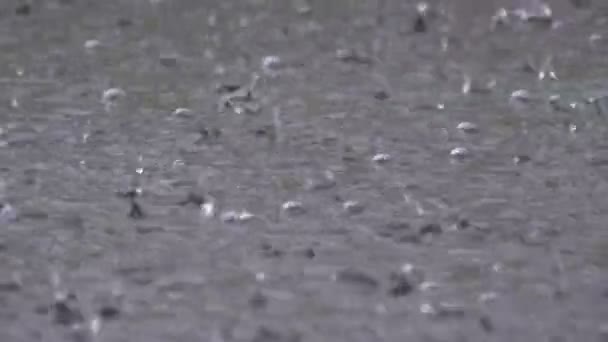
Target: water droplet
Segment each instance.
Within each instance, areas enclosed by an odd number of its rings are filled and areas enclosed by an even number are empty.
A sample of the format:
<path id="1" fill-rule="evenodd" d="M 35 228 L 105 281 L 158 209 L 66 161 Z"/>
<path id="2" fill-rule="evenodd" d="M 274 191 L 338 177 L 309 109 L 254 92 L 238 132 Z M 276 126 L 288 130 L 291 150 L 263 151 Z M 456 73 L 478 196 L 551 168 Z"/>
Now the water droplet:
<path id="1" fill-rule="evenodd" d="M 385 163 L 391 160 L 391 156 L 389 154 L 385 153 L 378 153 L 372 157 L 372 161 L 379 164 Z"/>
<path id="2" fill-rule="evenodd" d="M 349 200 L 344 202 L 342 206 L 344 211 L 350 214 L 358 214 L 364 211 L 365 207 L 363 204 L 357 201 L 351 200 Z"/>
<path id="3" fill-rule="evenodd" d="M 462 158 L 467 157 L 470 153 L 468 149 L 464 147 L 454 147 L 450 152 L 450 156 L 456 158 Z"/>
<path id="4" fill-rule="evenodd" d="M 126 92 L 123 89 L 119 88 L 111 88 L 109 89 L 108 89 L 103 92 L 101 102 L 107 105 L 107 104 L 111 104 L 126 96 Z"/>
<path id="5" fill-rule="evenodd" d="M 266 276 L 264 272 L 257 272 L 255 275 L 255 277 L 256 281 L 261 282 L 265 281 L 266 280 Z"/>
<path id="6" fill-rule="evenodd" d="M 498 293 L 494 292 L 483 292 L 485 293 L 481 293 L 478 297 L 478 301 L 482 303 L 489 302 L 495 300 L 497 297 L 498 299 Z"/>
<path id="7" fill-rule="evenodd" d="M 221 219 L 223 222 L 230 223 L 242 223 L 250 220 L 255 217 L 253 214 L 245 210 L 240 210 L 242 211 L 227 211 L 221 214 Z"/>
<path id="8" fill-rule="evenodd" d="M 463 121 L 465 122 L 461 122 L 457 125 L 457 129 L 462 131 L 466 133 L 475 133 L 479 130 L 477 125 L 471 122 Z"/>
<path id="9" fill-rule="evenodd" d="M 190 116 L 192 113 L 191 109 L 180 107 L 178 108 L 176 108 L 172 113 L 173 116 Z"/>
<path id="10" fill-rule="evenodd" d="M 99 40 L 91 39 L 93 40 L 89 40 L 85 41 L 84 46 L 84 48 L 88 50 L 92 50 L 97 48 L 101 46 L 101 42 Z"/>
<path id="11" fill-rule="evenodd" d="M 532 100 L 532 96 L 530 92 L 524 89 L 520 89 L 515 91 L 510 95 L 510 101 L 514 101 L 529 102 Z"/>
<path id="12" fill-rule="evenodd" d="M 297 201 L 288 201 L 284 203 L 283 203 L 281 207 L 283 211 L 289 214 L 294 215 L 299 214 L 303 214 L 305 211 L 304 207 L 302 202 Z"/>
<path id="13" fill-rule="evenodd" d="M 419 309 L 422 314 L 434 315 L 438 313 L 437 312 L 435 308 L 432 304 L 428 303 L 425 303 L 421 304 Z"/>

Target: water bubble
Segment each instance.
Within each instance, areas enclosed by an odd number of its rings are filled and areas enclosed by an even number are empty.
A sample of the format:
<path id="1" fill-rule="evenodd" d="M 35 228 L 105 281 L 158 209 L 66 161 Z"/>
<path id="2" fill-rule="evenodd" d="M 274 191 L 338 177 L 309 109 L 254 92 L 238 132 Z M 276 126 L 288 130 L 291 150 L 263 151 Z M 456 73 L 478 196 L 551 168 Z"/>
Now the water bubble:
<path id="1" fill-rule="evenodd" d="M 597 33 L 594 33 L 590 35 L 588 39 L 591 46 L 594 47 L 595 47 L 597 43 L 603 39 L 603 37 L 601 34 Z"/>
<path id="2" fill-rule="evenodd" d="M 253 214 L 248 211 L 244 210 L 240 210 L 242 211 L 227 211 L 221 214 L 221 219 L 223 222 L 230 223 L 241 223 L 246 222 L 250 220 L 255 217 Z"/>
<path id="3" fill-rule="evenodd" d="M 385 163 L 391 160 L 391 156 L 389 154 L 385 153 L 378 153 L 372 157 L 372 161 L 379 164 Z"/>
<path id="4" fill-rule="evenodd" d="M 303 203 L 298 201 L 288 201 L 284 203 L 283 203 L 281 207 L 282 210 L 287 213 L 290 214 L 294 215 L 299 214 L 303 214 L 305 211 Z"/>
<path id="5" fill-rule="evenodd" d="M 462 158 L 467 157 L 470 153 L 468 149 L 464 147 L 454 147 L 450 152 L 450 156 L 456 158 Z"/>
<path id="6" fill-rule="evenodd" d="M 440 286 L 437 282 L 429 281 L 425 281 L 421 283 L 420 282 L 419 289 L 422 291 L 428 291 L 436 289 L 440 287 Z"/>
<path id="7" fill-rule="evenodd" d="M 489 302 L 495 300 L 497 297 L 498 299 L 498 293 L 490 291 L 491 292 L 485 292 L 481 293 L 478 297 L 478 301 L 482 303 Z"/>
<path id="8" fill-rule="evenodd" d="M 336 58 L 341 61 L 347 63 L 360 64 L 364 64 L 368 65 L 372 64 L 372 59 L 362 52 L 354 49 L 338 49 L 335 54 Z"/>
<path id="9" fill-rule="evenodd" d="M 349 200 L 344 202 L 342 206 L 344 211 L 350 214 L 357 214 L 363 212 L 365 208 L 365 206 L 361 203 L 357 201 L 353 200 Z"/>
<path id="10" fill-rule="evenodd" d="M 119 88 L 109 88 L 103 92 L 101 100 L 102 103 L 108 105 L 108 104 L 112 104 L 125 97 L 126 97 L 126 93 L 123 89 Z"/>
<path id="11" fill-rule="evenodd" d="M 176 108 L 172 113 L 173 116 L 189 116 L 192 114 L 192 110 L 188 109 L 190 108 L 178 107 L 180 108 Z"/>
<path id="12" fill-rule="evenodd" d="M 85 41 L 84 46 L 84 48 L 88 50 L 92 50 L 97 48 L 101 46 L 101 42 L 98 40 L 93 39 Z"/>
<path id="13" fill-rule="evenodd" d="M 429 303 L 424 303 L 420 305 L 419 309 L 422 314 L 434 315 L 437 314 L 437 311 L 433 305 Z"/>
<path id="14" fill-rule="evenodd" d="M 205 217 L 211 217 L 215 216 L 216 212 L 216 208 L 215 203 L 210 201 L 211 202 L 206 202 L 204 203 L 200 206 L 202 215 Z"/>
<path id="15" fill-rule="evenodd" d="M 510 96 L 510 101 L 530 102 L 532 100 L 532 96 L 530 92 L 527 90 L 523 89 L 519 89 L 512 92 Z"/>
<path id="16" fill-rule="evenodd" d="M 462 131 L 466 133 L 475 133 L 479 131 L 479 129 L 477 125 L 471 122 L 463 121 L 464 122 L 460 122 L 457 126 L 457 129 Z"/>
<path id="17" fill-rule="evenodd" d="M 268 75 L 275 75 L 278 73 L 278 69 L 284 66 L 282 60 L 279 56 L 272 55 L 270 56 L 266 56 L 262 58 L 261 66 L 264 73 Z"/>
<path id="18" fill-rule="evenodd" d="M 513 157 L 513 163 L 517 165 L 523 164 L 528 162 L 531 161 L 531 157 L 527 155 L 517 155 Z"/>

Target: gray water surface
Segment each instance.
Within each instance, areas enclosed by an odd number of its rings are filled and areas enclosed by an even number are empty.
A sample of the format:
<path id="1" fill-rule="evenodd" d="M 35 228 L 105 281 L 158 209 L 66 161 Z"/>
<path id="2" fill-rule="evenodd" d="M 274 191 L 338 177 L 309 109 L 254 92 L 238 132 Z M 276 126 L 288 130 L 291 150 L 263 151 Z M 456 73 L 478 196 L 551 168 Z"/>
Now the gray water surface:
<path id="1" fill-rule="evenodd" d="M 608 116 L 608 7 L 600 1 L 551 1 L 551 17 L 494 16 L 502 8 L 533 16 L 543 12 L 540 1 L 431 1 L 423 18 L 418 18 L 415 1 L 340 1 L 51 0 L 47 1 L 2 1 L 0 10 L 0 341 L 213 341 L 608 341 L 608 145 L 606 141 Z"/>

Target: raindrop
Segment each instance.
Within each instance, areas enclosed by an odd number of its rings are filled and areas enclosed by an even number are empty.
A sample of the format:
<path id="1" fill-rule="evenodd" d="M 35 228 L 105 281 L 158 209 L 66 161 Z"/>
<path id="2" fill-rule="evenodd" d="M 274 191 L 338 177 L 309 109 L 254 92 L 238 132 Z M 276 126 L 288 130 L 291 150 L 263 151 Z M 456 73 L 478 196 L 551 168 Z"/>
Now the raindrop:
<path id="1" fill-rule="evenodd" d="M 266 56 L 262 58 L 261 66 L 264 73 L 268 75 L 275 75 L 278 73 L 278 69 L 284 66 L 283 64 L 284 64 L 279 56 L 272 55 L 270 56 Z"/>
<path id="2" fill-rule="evenodd" d="M 556 74 L 553 65 L 553 61 L 552 63 L 553 58 L 552 56 L 548 56 L 544 61 L 539 69 L 537 76 L 540 81 L 547 79 L 554 80 L 558 80 L 558 78 Z"/>
<path id="3" fill-rule="evenodd" d="M 419 309 L 422 314 L 433 315 L 435 315 L 437 312 L 433 305 L 432 305 L 429 303 L 424 303 L 420 305 Z"/>
<path id="4" fill-rule="evenodd" d="M 253 214 L 245 210 L 240 210 L 242 211 L 227 211 L 222 213 L 220 217 L 223 222 L 230 223 L 241 223 L 246 222 L 254 218 Z"/>
<path id="5" fill-rule="evenodd" d="M 372 64 L 372 59 L 360 51 L 357 51 L 353 49 L 338 49 L 335 54 L 337 59 L 345 63 L 361 64 L 368 65 Z"/>
<path id="6" fill-rule="evenodd" d="M 517 155 L 513 157 L 513 163 L 517 165 L 523 164 L 531 161 L 531 157 L 527 155 Z"/>
<path id="7" fill-rule="evenodd" d="M 110 105 L 125 97 L 126 97 L 126 93 L 123 89 L 119 88 L 110 88 L 106 90 L 105 90 L 102 95 L 101 102 L 106 105 Z"/>
<path id="8" fill-rule="evenodd" d="M 99 333 L 101 329 L 102 324 L 101 319 L 105 317 L 102 316 L 100 317 L 95 317 L 90 320 L 88 326 L 88 328 L 92 336 L 97 336 Z"/>
<path id="9" fill-rule="evenodd" d="M 491 92 L 496 85 L 496 79 L 491 79 L 484 83 L 474 81 L 470 76 L 465 74 L 463 77 L 463 83 L 461 88 L 461 92 L 466 95 L 471 93 L 475 94 L 486 94 Z"/>
<path id="10" fill-rule="evenodd" d="M 601 34 L 597 33 L 594 33 L 590 35 L 588 39 L 592 47 L 595 47 L 598 42 L 603 39 L 603 36 Z"/>
<path id="11" fill-rule="evenodd" d="M 481 293 L 478 297 L 478 301 L 481 303 L 484 303 L 492 301 L 498 298 L 498 293 L 489 291 L 491 292 L 485 292 Z"/>
<path id="12" fill-rule="evenodd" d="M 305 213 L 304 204 L 298 201 L 288 201 L 284 203 L 283 203 L 281 207 L 282 211 L 286 213 L 292 215 L 302 214 Z"/>
<path id="13" fill-rule="evenodd" d="M 532 97 L 531 93 L 527 90 L 523 89 L 518 89 L 520 90 L 513 91 L 511 95 L 510 96 L 510 102 L 514 102 L 517 101 L 526 103 L 531 102 L 532 98 Z"/>
<path id="14" fill-rule="evenodd" d="M 475 124 L 471 122 L 463 121 L 464 122 L 461 122 L 457 125 L 457 129 L 462 131 L 466 133 L 477 133 L 479 130 L 478 126 Z"/>
<path id="15" fill-rule="evenodd" d="M 351 200 L 349 200 L 344 202 L 342 206 L 344 211 L 347 213 L 352 214 L 358 214 L 364 211 L 365 207 L 363 204 L 357 201 Z"/>
<path id="16" fill-rule="evenodd" d="M 450 156 L 456 158 L 463 158 L 467 157 L 470 153 L 468 149 L 464 147 L 454 147 L 450 152 Z"/>
<path id="17" fill-rule="evenodd" d="M 173 116 L 189 116 L 192 114 L 192 110 L 182 107 L 178 107 L 180 108 L 176 108 L 172 113 Z"/>
<path id="18" fill-rule="evenodd" d="M 432 281 L 425 281 L 421 283 L 420 282 L 419 289 L 422 291 L 428 291 L 439 288 L 441 286 L 437 283 Z"/>
<path id="19" fill-rule="evenodd" d="M 332 188 L 336 185 L 336 180 L 335 173 L 330 170 L 324 170 L 322 174 L 318 175 L 312 175 L 306 178 L 304 188 L 309 191 L 322 190 L 326 190 Z"/>
<path id="20" fill-rule="evenodd" d="M 388 154 L 384 153 L 380 153 L 378 154 L 377 154 L 372 157 L 372 161 L 376 163 L 381 164 L 385 163 L 391 160 L 391 156 Z"/>
<path id="21" fill-rule="evenodd" d="M 91 39 L 93 40 L 89 40 L 85 41 L 84 46 L 84 48 L 88 50 L 92 50 L 97 48 L 101 46 L 101 42 L 99 40 Z"/>

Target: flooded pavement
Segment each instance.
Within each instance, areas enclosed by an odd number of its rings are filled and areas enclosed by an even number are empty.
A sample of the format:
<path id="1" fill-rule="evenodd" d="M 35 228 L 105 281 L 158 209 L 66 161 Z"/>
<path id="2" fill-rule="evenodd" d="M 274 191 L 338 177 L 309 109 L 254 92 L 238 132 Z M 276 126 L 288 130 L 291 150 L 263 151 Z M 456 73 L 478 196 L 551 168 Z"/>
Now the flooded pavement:
<path id="1" fill-rule="evenodd" d="M 5 1 L 0 4 L 0 290 L 0 341 L 434 341 L 608 341 L 608 143 L 608 6 L 601 1 L 439 1 L 420 4 L 409 1 L 251 0 L 247 1 L 125 0 L 107 1 L 52 0 L 46 1 Z"/>

